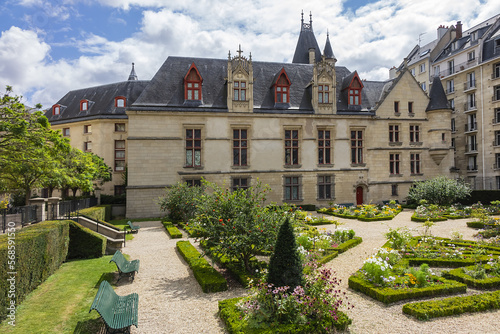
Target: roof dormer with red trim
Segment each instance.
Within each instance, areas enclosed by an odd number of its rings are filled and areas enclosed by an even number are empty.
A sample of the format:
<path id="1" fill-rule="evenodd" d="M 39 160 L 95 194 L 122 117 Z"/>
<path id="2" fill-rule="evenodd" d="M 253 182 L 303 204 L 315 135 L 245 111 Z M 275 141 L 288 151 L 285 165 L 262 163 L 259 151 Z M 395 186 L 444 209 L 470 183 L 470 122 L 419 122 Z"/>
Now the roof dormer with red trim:
<path id="1" fill-rule="evenodd" d="M 347 94 L 347 102 L 348 106 L 361 106 L 362 102 L 361 95 L 362 90 L 364 86 L 357 73 L 357 70 L 350 75 L 344 79 L 342 91 Z"/>
<path id="2" fill-rule="evenodd" d="M 61 105 L 57 104 L 56 104 L 52 106 L 52 115 L 60 115 L 61 113 Z"/>
<path id="3" fill-rule="evenodd" d="M 115 107 L 126 107 L 126 97 L 122 96 L 119 96 L 115 97 Z"/>
<path id="4" fill-rule="evenodd" d="M 184 78 L 184 93 L 185 91 L 184 97 L 186 102 L 193 101 L 201 103 L 202 99 L 202 86 L 203 80 L 195 64 L 193 62 L 189 69 Z"/>
<path id="5" fill-rule="evenodd" d="M 281 105 L 290 103 L 290 90 L 291 82 L 284 68 L 277 74 L 273 83 L 272 87 L 274 91 L 275 103 Z"/>
<path id="6" fill-rule="evenodd" d="M 83 111 L 88 111 L 90 107 L 89 102 L 90 101 L 86 99 L 82 99 L 80 102 L 80 109 L 81 113 Z"/>

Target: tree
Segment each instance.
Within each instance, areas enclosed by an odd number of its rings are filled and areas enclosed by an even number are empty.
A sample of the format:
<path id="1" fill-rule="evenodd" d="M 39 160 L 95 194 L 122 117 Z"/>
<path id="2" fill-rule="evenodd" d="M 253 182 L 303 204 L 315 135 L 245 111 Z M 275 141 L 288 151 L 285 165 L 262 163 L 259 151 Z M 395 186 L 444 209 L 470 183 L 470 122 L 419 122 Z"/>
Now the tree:
<path id="1" fill-rule="evenodd" d="M 195 200 L 203 194 L 204 190 L 202 187 L 194 186 L 190 186 L 184 182 L 180 182 L 167 190 L 167 194 L 163 197 L 159 199 L 159 204 L 162 211 L 168 212 L 169 217 L 174 221 L 188 222 L 190 219 L 194 218 L 197 210 Z"/>
<path id="2" fill-rule="evenodd" d="M 415 182 L 409 191 L 408 198 L 412 201 L 418 203 L 423 199 L 430 203 L 444 206 L 453 204 L 456 200 L 465 198 L 470 195 L 472 190 L 469 185 L 462 180 L 458 180 L 450 179 L 444 176 L 439 176 L 430 180 Z"/>
<path id="3" fill-rule="evenodd" d="M 59 131 L 51 130 L 48 120 L 40 110 L 28 111 L 20 101 L 20 96 L 10 96 L 12 88 L 7 86 L 7 90 L 0 100 L 0 183 L 10 192 L 23 192 L 27 202 L 30 197 L 32 189 L 40 186 L 51 172 L 59 168 L 63 157 L 70 151 L 71 147 L 66 139 L 62 137 Z M 41 105 L 37 105 L 38 110 Z"/>
<path id="4" fill-rule="evenodd" d="M 303 270 L 301 258 L 298 252 L 293 227 L 290 223 L 289 219 L 287 218 L 280 228 L 278 235 L 274 252 L 270 259 L 268 270 L 267 283 L 280 287 L 289 286 L 289 291 L 293 291 L 295 287 L 303 285 Z"/>
<path id="5" fill-rule="evenodd" d="M 269 187 L 263 187 L 259 182 L 253 187 L 231 191 L 209 182 L 201 180 L 206 189 L 196 200 L 197 215 L 193 220 L 193 227 L 209 250 L 212 249 L 221 256 L 237 260 L 246 271 L 250 273 L 252 269 L 251 259 L 256 255 L 272 251 L 276 240 L 278 228 L 286 217 L 286 212 L 276 207 L 265 207 L 264 204 Z"/>

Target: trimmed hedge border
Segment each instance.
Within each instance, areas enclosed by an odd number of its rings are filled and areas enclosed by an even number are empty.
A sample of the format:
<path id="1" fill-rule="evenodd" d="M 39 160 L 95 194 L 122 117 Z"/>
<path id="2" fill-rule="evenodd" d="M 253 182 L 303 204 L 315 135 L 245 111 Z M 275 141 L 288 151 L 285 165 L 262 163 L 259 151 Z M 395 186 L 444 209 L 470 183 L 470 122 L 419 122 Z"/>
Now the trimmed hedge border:
<path id="1" fill-rule="evenodd" d="M 475 279 L 468 275 L 463 272 L 463 270 L 470 270 L 474 268 L 474 266 L 470 266 L 468 267 L 464 267 L 455 269 L 448 271 L 443 272 L 442 275 L 443 277 L 461 282 L 467 284 L 468 287 L 484 290 L 498 288 L 500 287 L 500 277 L 487 278 L 483 279 Z M 485 268 L 489 269 L 489 266 L 485 266 Z"/>
<path id="2" fill-rule="evenodd" d="M 387 304 L 403 300 L 425 297 L 432 297 L 452 294 L 465 293 L 467 288 L 466 284 L 461 283 L 451 280 L 443 279 L 443 283 L 444 284 L 421 288 L 401 289 L 394 289 L 386 287 L 377 287 L 363 279 L 355 275 L 350 276 L 348 282 L 348 286 L 354 290 L 364 293 L 364 294 L 384 303 Z"/>
<path id="3" fill-rule="evenodd" d="M 177 248 L 192 270 L 195 277 L 202 289 L 204 293 L 224 291 L 228 289 L 227 282 L 222 275 L 211 266 L 201 255 L 195 247 L 188 241 L 178 241 L 176 244 Z"/>
<path id="4" fill-rule="evenodd" d="M 111 205 L 99 205 L 101 206 L 96 206 L 80 210 L 79 211 L 80 215 L 85 215 L 98 220 L 106 222 L 111 220 L 111 209 L 112 209 Z M 115 228 L 117 227 L 110 224 L 108 224 Z"/>
<path id="5" fill-rule="evenodd" d="M 427 320 L 433 318 L 457 315 L 469 312 L 481 312 L 500 308 L 500 291 L 486 293 L 469 296 L 447 298 L 436 301 L 428 301 L 405 304 L 403 307 L 403 313 L 413 316 L 420 320 Z"/>
<path id="6" fill-rule="evenodd" d="M 12 278 L 9 272 L 16 272 L 15 293 L 15 298 L 16 306 L 19 306 L 26 296 L 55 272 L 66 259 L 68 252 L 69 242 L 69 226 L 68 221 L 45 221 L 14 232 L 4 234 L 0 236 L 0 320 L 5 319 L 9 311 L 6 307 L 10 306 L 8 295 L 11 283 L 7 280 Z M 8 263 L 13 260 L 8 257 L 12 255 L 13 245 L 15 248 L 15 263 Z"/>
<path id="7" fill-rule="evenodd" d="M 311 226 L 324 225 L 333 224 L 333 222 L 329 220 L 322 220 L 320 221 L 312 222 L 312 221 L 310 222 L 304 221 L 304 223 Z"/>
<path id="8" fill-rule="evenodd" d="M 481 229 L 490 228 L 494 228 L 497 226 L 494 224 L 489 224 L 476 221 L 472 221 L 466 223 L 468 227 L 472 228 Z"/>
<path id="9" fill-rule="evenodd" d="M 170 237 L 173 239 L 178 239 L 183 237 L 182 233 L 179 230 L 179 229 L 170 222 L 162 222 L 162 223 Z"/>
<path id="10" fill-rule="evenodd" d="M 427 222 L 425 221 L 429 220 L 433 222 L 446 221 L 448 218 L 445 217 L 431 218 L 415 217 L 417 216 L 413 215 L 412 214 L 411 221 L 420 222 Z"/>
<path id="11" fill-rule="evenodd" d="M 244 320 L 243 321 L 244 315 L 235 305 L 243 298 L 235 298 L 224 300 L 218 302 L 219 314 L 220 317 L 226 326 L 227 331 L 231 334 L 264 334 L 287 333 L 293 334 L 304 333 L 310 333 L 317 332 L 313 325 L 304 325 L 300 326 L 293 324 L 274 326 L 271 325 L 267 328 L 261 328 L 257 329 L 253 328 L 249 328 Z M 346 330 L 347 328 L 352 322 L 345 313 L 338 311 L 337 315 L 338 319 L 334 326 L 337 330 Z"/>
<path id="12" fill-rule="evenodd" d="M 68 259 L 76 259 L 74 258 L 83 259 L 98 258 L 104 256 L 106 251 L 107 239 L 103 236 L 73 221 L 69 221 L 69 241 Z"/>

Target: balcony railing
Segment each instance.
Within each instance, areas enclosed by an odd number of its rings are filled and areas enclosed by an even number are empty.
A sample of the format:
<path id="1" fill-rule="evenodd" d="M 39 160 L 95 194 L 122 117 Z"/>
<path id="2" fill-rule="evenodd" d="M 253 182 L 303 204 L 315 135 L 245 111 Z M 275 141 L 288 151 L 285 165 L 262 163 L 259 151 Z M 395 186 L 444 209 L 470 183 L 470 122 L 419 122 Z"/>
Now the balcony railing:
<path id="1" fill-rule="evenodd" d="M 475 59 L 458 64 L 452 67 L 447 68 L 444 70 L 439 72 L 438 76 L 443 77 L 451 75 L 465 70 L 478 64 L 478 60 L 476 57 Z"/>
<path id="2" fill-rule="evenodd" d="M 468 153 L 477 152 L 477 144 L 469 144 L 465 146 L 465 150 L 466 152 L 464 153 Z"/>
<path id="3" fill-rule="evenodd" d="M 446 94 L 450 94 L 455 92 L 455 91 L 454 87 L 448 87 L 446 90 Z"/>
<path id="4" fill-rule="evenodd" d="M 470 81 L 468 81 L 464 83 L 464 91 L 471 90 L 471 89 L 475 89 L 476 87 L 476 81 L 474 80 Z"/>
<path id="5" fill-rule="evenodd" d="M 473 101 L 471 102 L 465 103 L 464 106 L 464 110 L 465 112 L 475 110 L 477 110 L 476 103 L 477 102 Z"/>
<path id="6" fill-rule="evenodd" d="M 465 132 L 477 131 L 477 122 L 472 122 L 474 123 L 469 123 L 465 124 Z"/>
<path id="7" fill-rule="evenodd" d="M 478 166 L 476 165 L 468 165 L 467 167 L 467 171 L 476 171 L 478 170 Z"/>

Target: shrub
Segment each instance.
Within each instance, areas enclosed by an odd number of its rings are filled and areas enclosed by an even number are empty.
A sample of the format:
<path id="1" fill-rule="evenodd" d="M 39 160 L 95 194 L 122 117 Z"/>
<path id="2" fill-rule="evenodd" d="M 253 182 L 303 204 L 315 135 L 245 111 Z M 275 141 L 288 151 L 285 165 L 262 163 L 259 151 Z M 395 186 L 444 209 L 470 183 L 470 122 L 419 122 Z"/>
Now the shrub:
<path id="1" fill-rule="evenodd" d="M 172 239 L 182 238 L 183 235 L 182 234 L 176 226 L 175 226 L 170 222 L 162 222 L 163 225 L 168 233 Z"/>
<path id="2" fill-rule="evenodd" d="M 462 314 L 468 312 L 478 312 L 500 308 L 500 291 L 486 293 L 468 296 L 454 297 L 444 299 L 435 301 L 428 301 L 405 304 L 403 307 L 403 313 L 413 316 L 420 320 L 427 320 L 433 318 Z"/>
<path id="3" fill-rule="evenodd" d="M 289 291 L 293 291 L 295 287 L 303 284 L 302 271 L 302 265 L 300 256 L 297 250 L 297 246 L 293 229 L 288 218 L 287 218 L 280 228 L 277 239 L 274 252 L 270 259 L 269 266 L 269 270 L 267 278 L 267 282 L 277 287 L 289 287 Z"/>
<path id="4" fill-rule="evenodd" d="M 76 259 L 74 258 L 83 259 L 98 258 L 104 256 L 106 251 L 107 239 L 103 236 L 89 229 L 82 226 L 76 222 L 70 221 L 69 224 L 69 238 L 70 238 L 68 254 L 68 259 Z"/>
<path id="5" fill-rule="evenodd" d="M 99 205 L 101 206 L 96 206 L 80 210 L 79 213 L 86 216 L 102 221 L 106 222 L 111 220 L 111 205 Z"/>
<path id="6" fill-rule="evenodd" d="M 174 186 L 167 190 L 167 192 L 165 196 L 159 199 L 159 204 L 162 211 L 168 212 L 169 217 L 174 221 L 180 221 L 187 222 L 195 216 L 197 210 L 195 200 L 203 194 L 205 188 L 196 186 L 190 186 L 184 182 L 179 182 Z"/>
<path id="7" fill-rule="evenodd" d="M 465 198 L 471 194 L 470 186 L 462 180 L 458 180 L 450 179 L 444 176 L 439 176 L 429 180 L 416 182 L 410 189 L 408 196 L 408 200 L 419 203 L 422 199 L 427 201 L 432 204 L 443 205 L 450 205 L 456 201 L 456 200 Z"/>
<path id="8" fill-rule="evenodd" d="M 391 245 L 392 248 L 397 249 L 401 249 L 407 245 L 408 245 L 412 237 L 408 229 L 409 228 L 403 227 L 405 228 L 398 228 L 394 229 L 390 228 L 389 231 L 385 235 Z"/>
<path id="9" fill-rule="evenodd" d="M 7 307 L 10 300 L 8 295 L 10 283 L 6 280 L 12 277 L 8 272 L 16 272 L 16 284 L 15 299 L 17 307 L 26 297 L 26 296 L 58 269 L 67 257 L 69 242 L 69 226 L 68 221 L 47 221 L 23 229 L 13 233 L 8 233 L 0 236 L 0 320 L 3 320 L 7 314 Z M 13 246 L 15 246 L 15 264 L 11 267 L 9 263 L 9 249 L 12 255 Z M 9 242 L 9 239 L 15 242 Z"/>
<path id="10" fill-rule="evenodd" d="M 227 283 L 223 276 L 212 267 L 209 264 L 189 241 L 177 241 L 177 248 L 192 270 L 195 277 L 201 287 L 203 292 L 218 292 L 227 290 Z"/>

